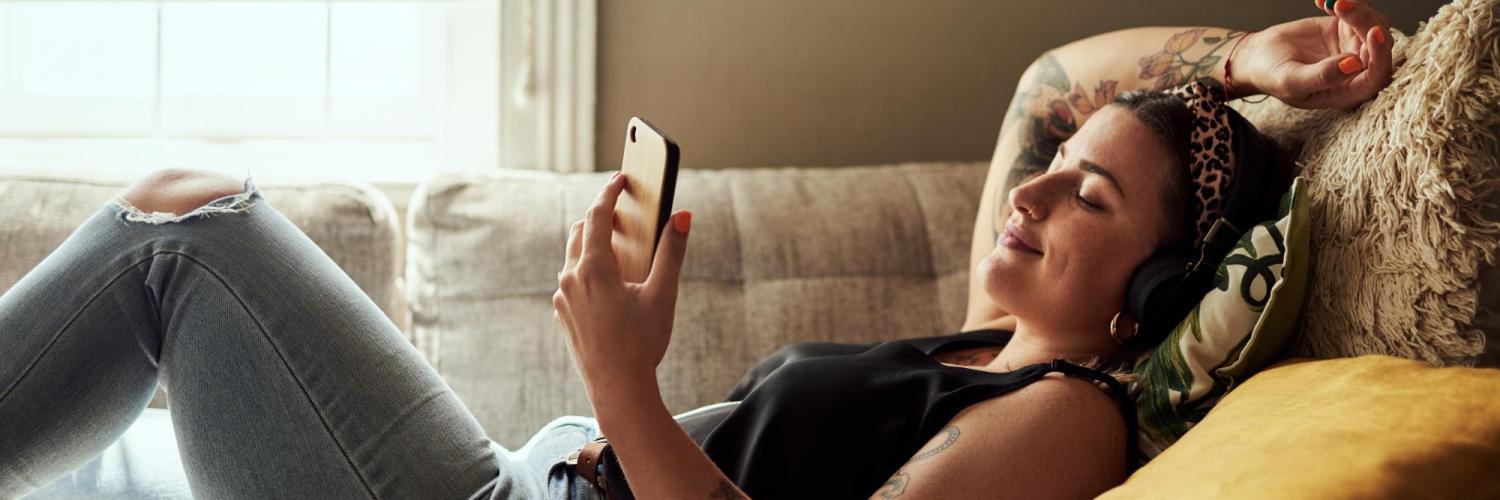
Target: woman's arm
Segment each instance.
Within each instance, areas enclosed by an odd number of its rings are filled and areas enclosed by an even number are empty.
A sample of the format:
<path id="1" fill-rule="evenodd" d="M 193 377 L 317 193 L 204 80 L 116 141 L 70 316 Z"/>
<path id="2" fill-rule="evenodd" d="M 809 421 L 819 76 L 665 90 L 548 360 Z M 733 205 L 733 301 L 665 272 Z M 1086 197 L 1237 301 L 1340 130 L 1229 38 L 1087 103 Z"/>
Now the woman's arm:
<path id="1" fill-rule="evenodd" d="M 670 414 L 661 397 L 655 373 L 668 347 L 674 322 L 676 298 L 691 224 L 691 213 L 684 210 L 672 215 L 670 229 L 662 232 L 649 276 L 641 283 L 624 282 L 612 246 L 615 211 L 619 196 L 626 189 L 626 176 L 618 173 L 607 182 L 584 217 L 570 228 L 564 267 L 559 274 L 559 288 L 554 295 L 555 318 L 566 334 L 584 385 L 604 435 L 608 437 L 636 498 L 747 498 L 715 465 Z"/>
<path id="2" fill-rule="evenodd" d="M 747 495 L 728 479 L 673 417 L 663 402 L 653 373 L 633 381 L 623 381 L 617 389 L 598 391 L 592 399 L 601 430 L 608 438 L 626 475 L 631 491 L 636 498 L 749 499 Z"/>
<path id="3" fill-rule="evenodd" d="M 1389 22 L 1382 13 L 1356 0 L 1339 0 L 1337 7 L 1320 16 L 1283 23 L 1247 36 L 1243 31 L 1210 27 L 1161 27 L 1126 29 L 1079 40 L 1046 52 L 1024 72 L 1002 126 L 981 200 L 972 239 L 968 309 L 963 330 L 1013 325 L 1013 319 L 991 301 L 977 272 L 980 261 L 992 251 L 1009 212 L 1006 196 L 1012 188 L 1046 169 L 1059 144 L 1078 130 L 1093 112 L 1112 101 L 1116 93 L 1138 89 L 1161 89 L 1205 76 L 1223 82 L 1226 61 L 1230 63 L 1235 91 L 1231 98 L 1268 94 L 1294 106 L 1306 108 L 1351 108 L 1373 97 L 1389 83 L 1392 73 Z"/>

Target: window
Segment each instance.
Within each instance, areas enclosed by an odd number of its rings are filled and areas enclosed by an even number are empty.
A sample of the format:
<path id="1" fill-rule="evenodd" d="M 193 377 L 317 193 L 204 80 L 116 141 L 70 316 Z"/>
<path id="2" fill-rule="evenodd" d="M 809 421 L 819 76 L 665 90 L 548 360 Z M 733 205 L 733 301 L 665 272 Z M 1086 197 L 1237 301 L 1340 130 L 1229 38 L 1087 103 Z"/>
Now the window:
<path id="1" fill-rule="evenodd" d="M 169 166 L 215 169 L 238 175 L 343 177 L 380 182 L 420 180 L 441 169 L 481 170 L 501 167 L 502 63 L 501 50 L 502 14 L 499 0 L 365 1 L 340 0 L 222 1 L 159 0 L 151 1 L 45 1 L 0 3 L 0 166 L 63 171 L 139 173 Z"/>

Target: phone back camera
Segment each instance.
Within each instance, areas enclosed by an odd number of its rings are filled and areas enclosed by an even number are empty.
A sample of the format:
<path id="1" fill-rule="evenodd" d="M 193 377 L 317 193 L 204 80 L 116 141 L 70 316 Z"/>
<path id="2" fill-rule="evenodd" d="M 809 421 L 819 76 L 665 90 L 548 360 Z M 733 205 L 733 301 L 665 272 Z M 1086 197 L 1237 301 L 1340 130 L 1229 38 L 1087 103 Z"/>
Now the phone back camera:
<path id="1" fill-rule="evenodd" d="M 629 138 L 630 142 L 635 143 L 636 141 L 636 127 L 632 126 L 629 131 Z"/>

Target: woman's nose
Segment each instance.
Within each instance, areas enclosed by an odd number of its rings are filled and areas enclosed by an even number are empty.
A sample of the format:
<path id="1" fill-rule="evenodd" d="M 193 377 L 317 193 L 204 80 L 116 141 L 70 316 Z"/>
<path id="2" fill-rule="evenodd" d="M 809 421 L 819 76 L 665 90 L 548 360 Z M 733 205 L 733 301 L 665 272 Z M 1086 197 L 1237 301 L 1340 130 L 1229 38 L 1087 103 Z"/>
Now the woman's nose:
<path id="1" fill-rule="evenodd" d="M 1048 213 L 1045 194 L 1048 186 L 1047 174 L 1034 178 L 1011 189 L 1008 195 L 1010 204 L 1013 210 L 1032 220 L 1040 220 L 1045 218 Z"/>

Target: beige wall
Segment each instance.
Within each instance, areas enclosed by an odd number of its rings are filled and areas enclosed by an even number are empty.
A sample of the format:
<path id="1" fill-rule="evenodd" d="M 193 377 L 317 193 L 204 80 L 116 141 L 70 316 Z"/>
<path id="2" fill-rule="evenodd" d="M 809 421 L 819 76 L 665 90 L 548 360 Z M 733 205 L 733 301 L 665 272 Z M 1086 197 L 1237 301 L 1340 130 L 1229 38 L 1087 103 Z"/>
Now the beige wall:
<path id="1" fill-rule="evenodd" d="M 799 165 L 837 166 L 924 160 L 976 161 L 990 158 L 1004 111 L 1021 72 L 1042 51 L 1088 35 L 1131 26 L 1211 25 L 1241 29 L 1257 29 L 1287 20 L 1319 14 L 1306 0 L 1265 1 L 1149 2 L 1115 0 L 1013 1 L 945 0 L 599 0 L 596 164 L 601 171 L 618 167 L 625 124 L 631 115 L 642 115 L 682 145 L 684 168 Z M 1400 31 L 1411 33 L 1444 2 L 1429 0 L 1378 1 Z"/>

